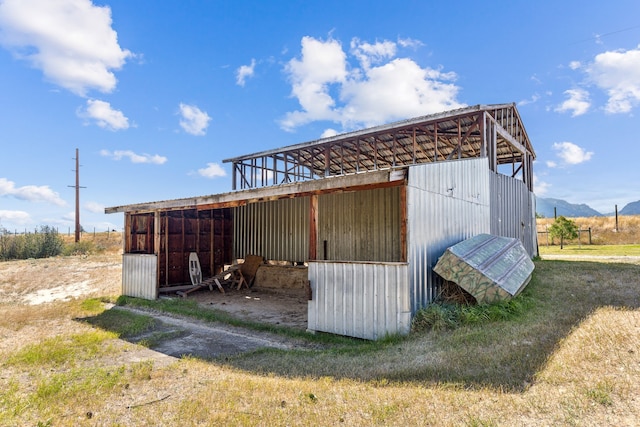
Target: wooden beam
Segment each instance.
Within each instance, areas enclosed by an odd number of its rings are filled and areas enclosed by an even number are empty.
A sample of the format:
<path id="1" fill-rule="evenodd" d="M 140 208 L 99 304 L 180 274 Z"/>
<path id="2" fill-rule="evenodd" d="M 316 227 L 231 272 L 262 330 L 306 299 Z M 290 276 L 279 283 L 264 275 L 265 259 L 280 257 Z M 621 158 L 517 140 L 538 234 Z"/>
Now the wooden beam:
<path id="1" fill-rule="evenodd" d="M 156 210 L 154 213 L 154 234 L 153 238 L 154 244 L 154 248 L 153 252 L 156 256 L 156 281 L 155 279 L 156 287 L 156 296 L 159 292 L 160 282 L 160 265 L 159 258 L 161 247 L 161 224 L 160 211 Z"/>
<path id="2" fill-rule="evenodd" d="M 400 241 L 400 248 L 401 262 L 407 262 L 407 253 L 408 249 L 407 247 L 408 243 L 407 236 L 407 225 L 408 221 L 407 206 L 407 196 L 406 185 L 402 185 L 399 190 L 400 192 L 400 234 L 401 232 Z"/>
<path id="3" fill-rule="evenodd" d="M 309 235 L 309 260 L 313 261 L 317 259 L 318 220 L 318 195 L 312 195 L 310 198 L 310 212 Z"/>

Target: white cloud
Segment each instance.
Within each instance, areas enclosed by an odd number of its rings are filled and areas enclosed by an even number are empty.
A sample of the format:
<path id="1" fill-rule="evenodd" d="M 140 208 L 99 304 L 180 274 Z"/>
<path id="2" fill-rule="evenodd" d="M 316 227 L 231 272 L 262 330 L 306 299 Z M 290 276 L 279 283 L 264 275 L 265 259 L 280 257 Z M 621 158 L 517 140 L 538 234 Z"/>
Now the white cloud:
<path id="1" fill-rule="evenodd" d="M 372 64 L 380 63 L 396 56 L 396 43 L 389 41 L 377 42 L 373 44 L 362 42 L 357 38 L 351 40 L 351 52 L 358 60 L 364 69 L 369 69 Z"/>
<path id="2" fill-rule="evenodd" d="M 607 92 L 609 98 L 604 110 L 609 113 L 627 113 L 631 111 L 633 107 L 640 103 L 640 45 L 637 48 L 626 51 L 622 50 L 616 51 L 609 51 L 599 54 L 595 57 L 594 62 L 587 67 L 587 72 L 591 80 L 601 89 Z"/>
<path id="3" fill-rule="evenodd" d="M 589 98 L 589 94 L 586 90 L 577 88 L 578 89 L 573 89 L 567 90 L 563 93 L 569 97 L 561 104 L 555 108 L 555 112 L 572 112 L 572 117 L 579 116 L 587 112 L 591 105 Z"/>
<path id="4" fill-rule="evenodd" d="M 109 103 L 104 101 L 88 99 L 86 110 L 78 110 L 78 116 L 86 118 L 93 119 L 99 127 L 113 131 L 122 130 L 130 127 L 128 119 L 121 111 L 113 109 Z"/>
<path id="5" fill-rule="evenodd" d="M 582 65 L 580 61 L 571 61 L 569 64 L 569 68 L 573 70 L 579 69 Z"/>
<path id="6" fill-rule="evenodd" d="M 585 151 L 584 149 L 573 143 L 569 142 L 558 142 L 560 143 L 555 143 L 551 146 L 556 152 L 557 155 L 567 164 L 573 165 L 582 163 L 590 160 L 594 153 Z"/>
<path id="7" fill-rule="evenodd" d="M 84 204 L 84 208 L 88 211 L 94 213 L 104 213 L 105 206 L 96 202 L 91 201 Z"/>
<path id="8" fill-rule="evenodd" d="M 114 160 L 120 160 L 123 158 L 129 158 L 132 163 L 146 163 L 162 165 L 167 161 L 166 157 L 158 155 L 142 154 L 138 154 L 130 150 L 117 150 L 113 152 L 106 150 L 101 150 L 100 154 L 103 156 L 112 158 Z"/>
<path id="9" fill-rule="evenodd" d="M 334 129 L 330 128 L 328 128 L 323 131 L 321 135 L 321 138 L 326 138 L 334 136 L 338 134 L 339 132 Z"/>
<path id="10" fill-rule="evenodd" d="M 34 67 L 41 70 L 48 80 L 81 96 L 91 89 L 96 89 L 102 92 L 111 92 L 116 86 L 116 79 L 113 70 L 119 70 L 133 53 L 119 46 L 116 33 L 112 28 L 111 9 L 107 6 L 96 6 L 89 0 L 5 0 L 0 3 L 0 26 L 3 30 L 0 36 L 0 42 L 16 56 L 29 62 Z"/>
<path id="11" fill-rule="evenodd" d="M 255 59 L 252 59 L 250 65 L 243 65 L 238 68 L 236 72 L 236 83 L 240 86 L 244 86 L 247 78 L 253 77 L 256 63 Z"/>
<path id="12" fill-rule="evenodd" d="M 29 213 L 22 211 L 0 210 L 0 229 L 2 224 L 1 223 L 3 220 L 11 223 L 17 225 L 24 225 L 28 224 L 31 220 Z"/>
<path id="13" fill-rule="evenodd" d="M 404 48 L 411 48 L 415 49 L 420 47 L 424 45 L 421 41 L 409 38 L 398 38 L 398 45 L 399 45 Z"/>
<path id="14" fill-rule="evenodd" d="M 522 100 L 519 102 L 518 103 L 519 106 L 522 106 L 535 103 L 540 99 L 540 95 L 536 94 L 533 94 L 530 99 L 526 99 Z"/>
<path id="15" fill-rule="evenodd" d="M 181 103 L 179 106 L 181 118 L 180 121 L 180 125 L 184 131 L 192 135 L 201 136 L 206 134 L 206 130 L 211 119 L 207 113 L 200 110 L 196 105 L 189 105 Z"/>
<path id="16" fill-rule="evenodd" d="M 455 74 L 422 67 L 408 58 L 398 58 L 381 66 L 370 68 L 362 80 L 352 80 L 343 86 L 341 97 L 346 102 L 341 119 L 344 127 L 355 127 L 360 125 L 371 126 L 394 120 L 439 112 L 462 107 L 463 105 L 455 100 L 459 89 L 456 85 L 447 82 L 455 79 Z"/>
<path id="17" fill-rule="evenodd" d="M 546 166 L 549 168 L 554 168 L 558 166 L 556 162 L 554 161 L 546 161 Z"/>
<path id="18" fill-rule="evenodd" d="M 355 39 L 351 42 L 351 53 L 360 66 L 351 68 L 340 42 L 332 39 L 324 41 L 305 36 L 302 40 L 301 57 L 293 59 L 284 67 L 292 86 L 292 96 L 296 97 L 302 109 L 287 113 L 280 122 L 281 128 L 291 131 L 297 127 L 313 121 L 326 120 L 341 124 L 347 130 L 361 126 L 371 126 L 391 121 L 458 108 L 464 105 L 455 100 L 459 89 L 453 82 L 456 78 L 455 73 L 445 73 L 438 69 L 423 68 L 409 58 L 395 58 L 397 44 L 387 41 L 371 44 Z"/>
<path id="19" fill-rule="evenodd" d="M 204 177 L 209 178 L 223 177 L 227 175 L 225 171 L 218 163 L 207 163 L 207 167 L 205 168 L 198 169 L 198 174 Z"/>
<path id="20" fill-rule="evenodd" d="M 551 186 L 551 184 L 541 181 L 540 180 L 536 174 L 534 172 L 533 179 L 534 193 L 538 196 L 542 196 L 546 194 Z"/>
<path id="21" fill-rule="evenodd" d="M 301 59 L 294 58 L 287 63 L 285 70 L 292 85 L 292 96 L 296 98 L 304 111 L 289 112 L 281 122 L 281 126 L 286 130 L 292 130 L 296 127 L 317 120 L 337 120 L 339 116 L 333 109 L 335 102 L 329 91 L 329 85 L 344 82 L 347 76 L 346 65 L 346 56 L 339 41 L 331 39 L 325 42 L 307 36 L 302 39 L 302 50 Z"/>
<path id="22" fill-rule="evenodd" d="M 22 200 L 33 202 L 45 202 L 54 204 L 60 206 L 65 206 L 66 202 L 60 198 L 59 194 L 50 189 L 49 186 L 39 186 L 29 185 L 20 187 L 16 187 L 14 182 L 10 181 L 5 178 L 0 178 L 0 197 L 5 196 L 10 196 Z"/>

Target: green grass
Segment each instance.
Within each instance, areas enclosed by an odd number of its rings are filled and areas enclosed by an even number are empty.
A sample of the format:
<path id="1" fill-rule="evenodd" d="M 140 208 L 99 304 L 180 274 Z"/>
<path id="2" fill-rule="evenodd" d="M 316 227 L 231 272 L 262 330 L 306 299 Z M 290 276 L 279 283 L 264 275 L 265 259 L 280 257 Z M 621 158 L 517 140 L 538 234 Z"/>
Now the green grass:
<path id="1" fill-rule="evenodd" d="M 92 325 L 114 333 L 123 338 L 135 336 L 151 329 L 156 325 L 157 321 L 150 315 L 143 315 L 123 310 L 111 309 L 113 310 L 106 310 L 93 317 L 81 319 Z"/>
<path id="2" fill-rule="evenodd" d="M 579 245 L 566 245 L 561 250 L 559 245 L 554 245 L 546 246 L 540 243 L 539 248 L 540 255 L 542 258 L 546 254 L 578 255 L 601 256 L 640 256 L 640 245 L 635 244 L 633 245 Z"/>
<path id="3" fill-rule="evenodd" d="M 605 382 L 598 382 L 596 386 L 586 390 L 585 394 L 591 399 L 595 402 L 601 405 L 606 406 L 610 406 L 613 404 L 612 393 L 613 387 L 609 384 Z"/>
<path id="4" fill-rule="evenodd" d="M 69 364 L 73 365 L 77 360 L 88 360 L 106 353 L 110 350 L 101 345 L 106 341 L 117 338 L 117 335 L 111 332 L 96 330 L 84 333 L 67 336 L 58 336 L 46 340 L 37 344 L 30 344 L 8 357 L 5 363 L 8 365 L 31 365 L 35 366 L 44 365 L 51 365 L 56 366 L 64 364 Z"/>
<path id="5" fill-rule="evenodd" d="M 490 304 L 466 305 L 447 303 L 434 303 L 417 312 L 412 323 L 412 328 L 414 332 L 419 332 L 427 330 L 434 330 L 453 329 L 467 325 L 477 325 L 488 322 L 516 319 L 530 309 L 534 304 L 534 300 L 530 297 L 529 292 L 525 289 L 523 293 L 515 298 L 508 301 L 504 301 Z"/>
<path id="6" fill-rule="evenodd" d="M 209 362 L 186 358 L 156 369 L 151 361 L 135 361 L 123 366 L 113 365 L 113 356 L 124 357 L 133 348 L 130 344 L 114 353 L 111 338 L 147 332 L 154 327 L 148 316 L 117 309 L 101 312 L 99 301 L 87 300 L 81 307 L 92 316 L 87 321 L 102 329 L 49 339 L 1 354 L 0 425 L 156 425 L 160 424 L 213 425 L 458 425 L 476 426 L 521 425 L 525 419 L 536 425 L 622 425 L 637 414 L 638 377 L 637 350 L 640 344 L 636 329 L 640 299 L 637 289 L 640 266 L 634 264 L 537 260 L 532 280 L 523 293 L 509 304 L 458 308 L 453 311 L 452 324 L 442 328 L 417 328 L 407 337 L 390 337 L 377 343 L 331 336 L 300 334 L 299 338 L 322 343 L 312 350 L 285 350 L 267 349 Z M 123 297 L 118 303 L 216 322 L 226 321 L 239 326 L 258 327 L 197 306 L 196 301 L 177 299 L 151 302 Z M 298 337 L 283 327 L 258 329 Z"/>

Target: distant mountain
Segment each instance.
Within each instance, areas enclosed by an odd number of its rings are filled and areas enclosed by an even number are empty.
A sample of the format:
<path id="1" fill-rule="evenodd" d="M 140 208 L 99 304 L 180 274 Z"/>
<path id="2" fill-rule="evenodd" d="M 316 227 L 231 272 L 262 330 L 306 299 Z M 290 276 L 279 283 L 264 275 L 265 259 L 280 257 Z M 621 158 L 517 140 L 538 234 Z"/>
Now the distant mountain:
<path id="1" fill-rule="evenodd" d="M 604 215 L 585 204 L 572 204 L 564 200 L 549 198 L 538 198 L 536 200 L 536 212 L 541 215 L 548 218 L 554 218 L 554 207 L 556 216 L 564 216 L 569 218 L 584 217 L 602 216 Z M 638 209 L 640 209 L 640 205 L 639 203 Z"/>
<path id="2" fill-rule="evenodd" d="M 629 203 L 625 206 L 619 212 L 620 215 L 640 215 L 640 200 L 633 202 Z"/>

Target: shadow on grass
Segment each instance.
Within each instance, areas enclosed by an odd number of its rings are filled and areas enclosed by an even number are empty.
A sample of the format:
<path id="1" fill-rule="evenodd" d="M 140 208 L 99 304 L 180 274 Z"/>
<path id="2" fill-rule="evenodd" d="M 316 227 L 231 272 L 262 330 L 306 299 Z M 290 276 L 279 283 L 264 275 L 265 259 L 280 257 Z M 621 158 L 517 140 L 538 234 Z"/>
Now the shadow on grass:
<path id="1" fill-rule="evenodd" d="M 204 308 L 194 301 L 177 298 L 151 301 L 128 297 L 119 297 L 118 305 L 94 316 L 75 319 L 117 334 L 119 338 L 135 344 L 139 344 L 172 357 L 188 357 L 211 361 L 224 361 L 241 354 L 260 352 L 263 348 L 294 349 L 302 349 L 306 350 L 348 345 L 358 342 L 363 346 L 372 346 L 369 342 L 327 334 L 311 335 L 296 329 L 239 319 L 235 318 L 220 310 Z"/>
<path id="2" fill-rule="evenodd" d="M 263 374 L 273 374 L 290 377 L 320 377 L 349 378 L 357 380 L 422 384 L 444 383 L 465 388 L 488 388 L 500 390 L 523 391 L 528 387 L 564 338 L 598 308 L 608 306 L 629 309 L 640 309 L 640 295 L 637 289 L 637 281 L 640 276 L 640 265 L 561 261 L 537 261 L 533 279 L 524 292 L 534 301 L 534 307 L 516 319 L 491 322 L 449 330 L 414 333 L 404 339 L 354 351 L 345 348 L 312 353 L 264 351 L 258 354 L 244 355 L 227 362 L 234 367 Z"/>
<path id="3" fill-rule="evenodd" d="M 322 377 L 343 378 L 380 383 L 445 384 L 463 388 L 487 388 L 512 391 L 523 391 L 528 387 L 564 338 L 598 308 L 608 306 L 632 310 L 640 308 L 640 294 L 637 288 L 640 265 L 565 261 L 536 261 L 536 268 L 531 282 L 525 290 L 527 297 L 534 301 L 534 308 L 512 320 L 491 322 L 449 330 L 413 333 L 407 338 L 394 337 L 376 342 L 369 342 L 325 334 L 312 335 L 260 323 L 240 321 L 225 314 L 200 309 L 193 303 L 175 306 L 162 305 L 167 303 L 124 299 L 120 303 L 149 305 L 155 309 L 195 317 L 201 320 L 228 323 L 253 330 L 278 334 L 288 337 L 322 344 L 314 349 L 288 350 L 262 348 L 219 359 L 216 362 L 253 373 L 294 378 L 315 378 Z M 116 331 L 121 326 L 97 323 L 97 326 Z"/>

